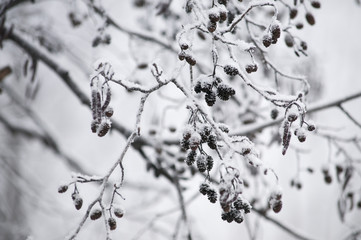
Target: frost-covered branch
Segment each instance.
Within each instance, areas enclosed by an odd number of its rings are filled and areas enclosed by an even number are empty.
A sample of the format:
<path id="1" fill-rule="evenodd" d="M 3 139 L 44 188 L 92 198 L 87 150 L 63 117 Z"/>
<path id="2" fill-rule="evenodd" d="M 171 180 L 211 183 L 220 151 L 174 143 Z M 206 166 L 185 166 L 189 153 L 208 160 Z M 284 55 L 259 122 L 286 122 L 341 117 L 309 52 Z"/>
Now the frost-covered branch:
<path id="1" fill-rule="evenodd" d="M 361 97 L 361 91 L 356 93 L 348 95 L 349 96 L 339 98 L 339 99 L 324 102 L 313 104 L 306 110 L 308 114 L 322 111 L 333 107 L 337 107 L 341 104 L 345 103 L 349 101 L 354 100 Z M 257 123 L 244 127 L 244 129 L 235 130 L 235 131 L 230 134 L 233 135 L 247 135 L 261 131 L 269 127 L 274 126 L 281 123 L 283 119 L 280 118 L 276 120 L 272 120 L 265 122 Z"/>
<path id="2" fill-rule="evenodd" d="M 107 22 L 118 30 L 130 36 L 135 36 L 139 38 L 147 41 L 152 42 L 172 52 L 176 52 L 176 50 L 169 44 L 165 42 L 165 41 L 153 36 L 152 35 L 151 33 L 143 32 L 139 32 L 129 29 L 124 26 L 122 26 L 119 24 L 105 12 L 105 10 L 101 8 L 96 6 L 93 2 L 94 1 L 89 1 L 88 4 L 94 11 L 102 17 L 106 19 Z"/>
<path id="3" fill-rule="evenodd" d="M 138 110 L 136 123 L 135 128 L 132 133 L 128 138 L 119 158 L 112 166 L 107 173 L 103 178 L 100 192 L 94 201 L 89 205 L 85 214 L 78 226 L 74 232 L 70 237 L 69 240 L 75 239 L 78 233 L 79 233 L 85 222 L 89 216 L 91 210 L 96 203 L 99 203 L 102 208 L 103 215 L 104 219 L 106 219 L 103 203 L 103 197 L 110 177 L 113 173 L 116 167 L 122 164 L 124 159 L 125 155 L 133 142 L 138 135 L 139 131 L 139 125 L 144 106 L 145 101 L 148 95 L 145 95 L 142 99 Z M 108 218 L 108 222 L 105 220 L 107 234 L 107 239 L 109 239 L 109 229 L 112 230 L 111 218 L 115 221 L 111 216 Z"/>

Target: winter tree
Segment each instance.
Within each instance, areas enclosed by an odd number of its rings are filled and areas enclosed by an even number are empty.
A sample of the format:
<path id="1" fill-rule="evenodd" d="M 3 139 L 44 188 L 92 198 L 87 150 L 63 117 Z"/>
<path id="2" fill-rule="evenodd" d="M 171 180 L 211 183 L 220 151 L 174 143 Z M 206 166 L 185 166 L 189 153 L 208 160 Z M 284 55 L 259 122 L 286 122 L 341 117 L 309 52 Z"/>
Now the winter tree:
<path id="1" fill-rule="evenodd" d="M 64 1 L 32 0 L 2 0 L 0 4 L 0 89 L 1 170 L 0 239 L 312 239 L 361 239 L 361 184 L 361 139 L 360 135 L 361 119 L 359 108 L 361 93 L 358 70 L 361 62 L 359 1 L 279 0 L 139 0 L 117 1 L 85 0 Z"/>

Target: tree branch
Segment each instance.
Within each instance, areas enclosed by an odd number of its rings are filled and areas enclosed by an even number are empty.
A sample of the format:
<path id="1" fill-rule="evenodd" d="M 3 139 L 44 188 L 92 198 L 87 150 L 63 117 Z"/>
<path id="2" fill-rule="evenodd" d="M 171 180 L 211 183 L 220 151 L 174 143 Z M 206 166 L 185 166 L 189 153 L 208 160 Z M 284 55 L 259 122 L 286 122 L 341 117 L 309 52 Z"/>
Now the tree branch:
<path id="1" fill-rule="evenodd" d="M 311 106 L 307 111 L 307 113 L 319 112 L 320 111 L 328 109 L 328 108 L 337 107 L 341 104 L 358 98 L 361 97 L 361 91 L 354 94 L 324 103 L 319 103 L 311 105 Z M 249 125 L 243 129 L 234 131 L 235 132 L 231 133 L 232 136 L 237 135 L 248 135 L 253 133 L 258 132 L 264 129 L 281 123 L 284 120 L 281 118 L 276 120 L 272 120 L 265 122 Z"/>
<path id="2" fill-rule="evenodd" d="M 343 108 L 341 104 L 338 105 L 338 106 L 341 111 L 354 123 L 360 128 L 361 128 L 361 124 L 353 117 L 352 116 L 348 111 Z"/>
<path id="3" fill-rule="evenodd" d="M 286 232 L 295 237 L 298 239 L 303 240 L 311 240 L 311 238 L 306 237 L 296 232 L 292 229 L 280 222 L 267 215 L 265 212 L 254 208 L 251 209 L 254 211 L 262 217 L 276 225 L 282 229 Z"/>
<path id="4" fill-rule="evenodd" d="M 161 40 L 154 37 L 147 33 L 143 33 L 137 32 L 133 30 L 128 29 L 125 27 L 120 25 L 112 18 L 102 9 L 96 6 L 92 3 L 88 3 L 89 6 L 98 14 L 102 17 L 106 19 L 107 23 L 108 23 L 120 31 L 125 33 L 131 36 L 135 36 L 144 40 L 156 43 L 156 44 L 161 46 L 168 50 L 169 50 L 174 53 L 178 53 L 177 52 L 170 44 L 168 44 Z"/>
<path id="5" fill-rule="evenodd" d="M 11 132 L 15 134 L 19 134 L 27 138 L 34 139 L 38 140 L 46 146 L 50 148 L 53 152 L 62 157 L 65 161 L 74 171 L 81 172 L 85 174 L 92 175 L 87 173 L 87 172 L 82 166 L 78 164 L 78 161 L 72 158 L 63 152 L 62 152 L 58 146 L 58 145 L 54 139 L 52 139 L 50 135 L 45 136 L 38 133 L 37 132 L 26 129 L 19 126 L 16 126 L 11 123 L 0 114 L 0 120 L 6 128 L 7 129 Z"/>

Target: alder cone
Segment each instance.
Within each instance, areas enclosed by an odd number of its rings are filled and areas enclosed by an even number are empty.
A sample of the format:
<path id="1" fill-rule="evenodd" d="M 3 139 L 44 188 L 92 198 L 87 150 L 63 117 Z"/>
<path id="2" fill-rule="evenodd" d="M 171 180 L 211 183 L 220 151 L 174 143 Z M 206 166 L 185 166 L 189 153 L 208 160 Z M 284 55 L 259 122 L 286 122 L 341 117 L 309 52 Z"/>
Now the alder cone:
<path id="1" fill-rule="evenodd" d="M 315 24 L 315 19 L 313 15 L 313 14 L 308 12 L 307 14 L 306 12 L 306 16 L 305 16 L 307 21 L 311 26 Z"/>
<path id="2" fill-rule="evenodd" d="M 293 19 L 297 16 L 298 10 L 295 8 L 293 8 L 291 9 L 289 14 L 291 19 Z"/>
<path id="3" fill-rule="evenodd" d="M 115 230 L 117 226 L 116 221 L 114 218 L 110 217 L 108 220 L 108 223 L 110 230 Z"/>
<path id="4" fill-rule="evenodd" d="M 102 215 L 102 214 L 101 210 L 97 209 L 96 209 L 94 210 L 93 210 L 90 216 L 91 221 L 92 220 L 95 220 L 99 219 Z"/>
<path id="5" fill-rule="evenodd" d="M 279 213 L 281 211 L 282 207 L 282 201 L 277 201 L 277 203 L 276 201 L 272 207 L 272 209 L 275 213 Z"/>
<path id="6" fill-rule="evenodd" d="M 115 209 L 114 210 L 114 215 L 119 218 L 122 218 L 124 215 L 124 211 L 122 209 L 118 208 L 117 208 Z"/>

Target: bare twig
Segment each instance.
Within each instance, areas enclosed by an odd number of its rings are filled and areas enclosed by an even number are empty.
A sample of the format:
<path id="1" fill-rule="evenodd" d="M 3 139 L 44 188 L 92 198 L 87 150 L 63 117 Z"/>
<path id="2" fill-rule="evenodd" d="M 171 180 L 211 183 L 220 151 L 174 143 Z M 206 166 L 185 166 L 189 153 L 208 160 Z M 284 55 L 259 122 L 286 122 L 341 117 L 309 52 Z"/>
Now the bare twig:
<path id="1" fill-rule="evenodd" d="M 319 112 L 320 111 L 325 110 L 329 108 L 336 107 L 341 104 L 358 98 L 361 97 L 361 91 L 354 94 L 352 94 L 342 98 L 330 101 L 323 103 L 318 103 L 311 105 L 307 111 L 307 113 Z M 266 128 L 279 124 L 284 120 L 281 117 L 280 119 L 267 121 L 267 122 L 253 124 L 248 126 L 243 130 L 237 130 L 230 134 L 232 135 L 246 135 L 257 132 L 261 131 Z"/>
<path id="2" fill-rule="evenodd" d="M 345 109 L 340 103 L 338 106 L 338 107 L 352 122 L 360 128 L 361 128 L 361 124 L 346 110 Z"/>
<path id="3" fill-rule="evenodd" d="M 137 32 L 133 30 L 127 29 L 126 27 L 122 26 L 119 24 L 112 18 L 102 9 L 89 2 L 88 5 L 98 14 L 102 17 L 105 18 L 108 23 L 120 31 L 125 33 L 131 36 L 135 36 L 144 40 L 156 43 L 157 44 L 172 52 L 177 53 L 177 52 L 171 45 L 164 42 L 164 41 L 157 38 L 153 36 L 149 33 L 143 33 Z"/>
<path id="4" fill-rule="evenodd" d="M 306 237 L 298 233 L 284 224 L 273 218 L 269 216 L 263 211 L 253 208 L 252 210 L 254 211 L 267 220 L 278 226 L 280 228 L 294 237 L 301 240 L 311 240 L 311 238 Z"/>

